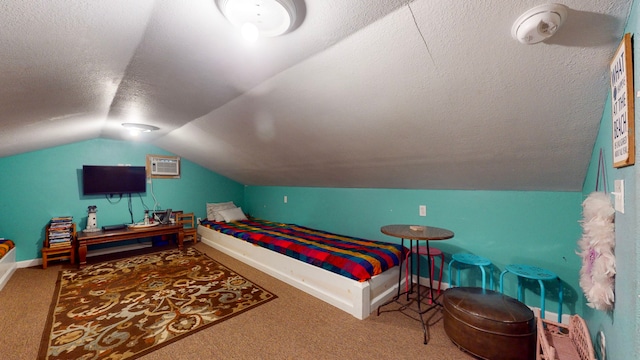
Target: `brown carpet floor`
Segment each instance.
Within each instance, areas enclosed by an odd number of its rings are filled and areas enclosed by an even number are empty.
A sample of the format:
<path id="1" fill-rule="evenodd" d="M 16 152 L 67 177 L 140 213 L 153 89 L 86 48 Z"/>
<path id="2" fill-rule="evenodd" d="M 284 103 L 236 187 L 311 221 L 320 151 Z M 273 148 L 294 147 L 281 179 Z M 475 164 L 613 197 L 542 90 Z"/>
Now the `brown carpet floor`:
<path id="1" fill-rule="evenodd" d="M 359 320 L 342 311 L 199 242 L 196 247 L 224 265 L 277 295 L 277 299 L 148 354 L 140 359 L 375 359 L 474 359 L 454 346 L 443 331 L 441 310 L 429 312 L 429 343 L 424 346 L 422 329 L 420 323 L 399 312 L 393 311 L 385 312 L 378 316 L 374 313 L 365 320 Z M 18 269 L 0 293 L 0 332 L 3 338 L 0 342 L 0 353 L 3 359 L 36 359 L 39 345 L 54 291 L 58 271 L 69 263 L 49 266 L 45 271 L 39 267 Z M 100 260 L 96 258 L 88 258 L 92 263 Z"/>

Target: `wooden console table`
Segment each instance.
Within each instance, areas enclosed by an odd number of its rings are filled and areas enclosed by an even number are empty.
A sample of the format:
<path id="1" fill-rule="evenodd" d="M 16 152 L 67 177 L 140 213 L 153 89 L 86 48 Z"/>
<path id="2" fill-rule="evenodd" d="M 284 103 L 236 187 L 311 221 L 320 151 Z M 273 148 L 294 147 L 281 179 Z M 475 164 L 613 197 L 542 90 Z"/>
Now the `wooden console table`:
<path id="1" fill-rule="evenodd" d="M 127 228 L 119 230 L 88 232 L 78 232 L 77 235 L 79 264 L 80 269 L 86 265 L 87 246 L 91 245 L 115 242 L 150 237 L 173 234 L 177 235 L 179 249 L 183 249 L 183 238 L 184 240 L 183 226 L 178 224 L 169 224 L 167 225 L 160 225 L 144 228 Z"/>

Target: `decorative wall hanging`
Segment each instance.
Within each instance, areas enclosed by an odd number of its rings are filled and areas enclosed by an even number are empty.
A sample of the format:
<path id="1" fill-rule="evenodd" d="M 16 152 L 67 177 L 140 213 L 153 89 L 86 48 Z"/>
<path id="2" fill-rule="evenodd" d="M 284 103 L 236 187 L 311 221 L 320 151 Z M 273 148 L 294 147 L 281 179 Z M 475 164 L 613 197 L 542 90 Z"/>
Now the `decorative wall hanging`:
<path id="1" fill-rule="evenodd" d="M 624 37 L 610 65 L 611 94 L 612 98 L 612 129 L 613 165 L 617 168 L 633 165 L 635 161 L 635 145 L 633 72 L 632 53 L 631 36 L 628 32 Z"/>
<path id="2" fill-rule="evenodd" d="M 614 253 L 615 243 L 615 234 L 614 219 L 615 211 L 611 203 L 610 196 L 606 193 L 607 186 L 603 152 L 601 148 L 598 166 L 598 174 L 596 182 L 596 190 L 590 194 L 583 203 L 583 218 L 581 222 L 583 229 L 582 237 L 578 242 L 579 250 L 578 254 L 582 259 L 582 265 L 579 283 L 588 301 L 587 305 L 595 309 L 606 311 L 613 309 L 614 299 L 614 284 L 616 270 Z M 602 187 L 605 191 L 599 191 L 600 179 L 602 173 Z"/>

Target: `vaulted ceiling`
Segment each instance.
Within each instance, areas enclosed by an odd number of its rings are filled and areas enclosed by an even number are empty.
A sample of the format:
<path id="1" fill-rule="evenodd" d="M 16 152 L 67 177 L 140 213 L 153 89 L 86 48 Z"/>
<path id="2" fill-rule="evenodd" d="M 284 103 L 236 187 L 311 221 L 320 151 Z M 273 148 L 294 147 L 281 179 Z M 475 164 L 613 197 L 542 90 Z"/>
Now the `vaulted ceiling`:
<path id="1" fill-rule="evenodd" d="M 146 141 L 246 185 L 436 189 L 581 190 L 609 90 L 608 64 L 621 39 L 633 0 L 570 0 L 562 3 L 569 8 L 566 21 L 554 36 L 536 45 L 524 45 L 511 38 L 511 26 L 522 13 L 540 4 L 539 0 L 510 1 L 424 0 L 296 0 L 304 20 L 293 32 L 248 45 L 219 11 L 214 0 L 99 0 L 4 0 L 0 7 L 0 157 L 96 138 L 129 140 L 121 125 L 125 122 L 141 122 L 161 128 L 131 141 Z"/>

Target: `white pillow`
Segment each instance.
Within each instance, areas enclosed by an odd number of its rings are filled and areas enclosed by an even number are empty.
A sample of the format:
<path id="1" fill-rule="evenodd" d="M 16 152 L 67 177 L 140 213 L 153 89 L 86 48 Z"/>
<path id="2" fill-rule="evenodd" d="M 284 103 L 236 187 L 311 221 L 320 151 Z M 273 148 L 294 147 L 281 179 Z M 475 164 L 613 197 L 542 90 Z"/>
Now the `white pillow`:
<path id="1" fill-rule="evenodd" d="M 230 202 L 216 203 L 207 203 L 207 219 L 210 221 L 224 221 L 224 218 L 219 213 L 219 211 L 229 209 L 236 208 L 236 206 L 231 200 Z"/>
<path id="2" fill-rule="evenodd" d="M 222 210 L 218 212 L 222 215 L 222 216 L 226 222 L 230 222 L 243 220 L 247 220 L 246 216 L 243 212 L 241 208 L 237 207 L 237 208 Z"/>

